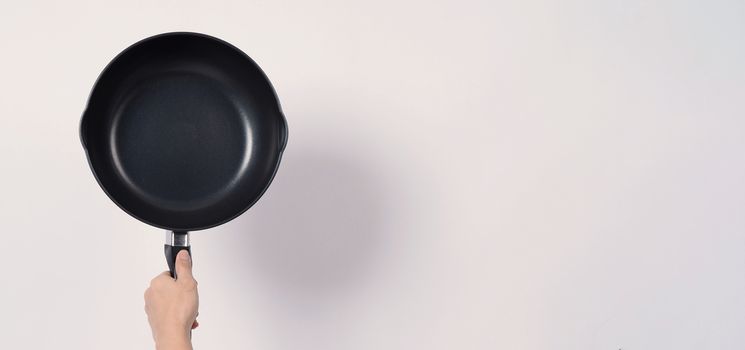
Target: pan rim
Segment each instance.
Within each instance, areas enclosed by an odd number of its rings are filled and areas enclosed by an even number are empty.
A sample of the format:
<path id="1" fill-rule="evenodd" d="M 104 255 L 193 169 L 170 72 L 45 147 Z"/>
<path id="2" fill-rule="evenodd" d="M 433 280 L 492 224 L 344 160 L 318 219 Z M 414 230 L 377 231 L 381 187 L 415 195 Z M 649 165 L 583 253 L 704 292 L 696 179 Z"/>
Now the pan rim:
<path id="1" fill-rule="evenodd" d="M 79 138 L 84 150 L 87 163 L 97 183 L 110 200 L 115 203 L 118 207 L 130 216 L 144 223 L 157 228 L 172 231 L 199 231 L 219 226 L 233 220 L 247 211 L 265 194 L 276 176 L 288 139 L 288 126 L 276 90 L 266 74 L 256 62 L 248 55 L 237 47 L 222 39 L 203 33 L 184 31 L 162 33 L 150 36 L 131 44 L 112 58 L 99 74 L 95 81 L 86 101 L 85 107 L 79 121 Z M 143 44 L 156 39 L 171 36 L 187 36 L 203 38 L 225 46 L 239 54 L 251 64 L 252 64 L 264 80 L 271 91 L 274 102 L 280 130 L 280 142 L 278 146 L 277 155 L 270 173 L 265 183 L 253 198 L 240 209 L 233 214 L 227 215 L 222 219 L 210 224 L 195 226 L 168 226 L 159 224 L 135 214 L 118 201 L 103 184 L 89 154 L 89 150 L 86 141 L 86 121 L 92 97 L 103 77 L 119 59 L 123 55 Z"/>

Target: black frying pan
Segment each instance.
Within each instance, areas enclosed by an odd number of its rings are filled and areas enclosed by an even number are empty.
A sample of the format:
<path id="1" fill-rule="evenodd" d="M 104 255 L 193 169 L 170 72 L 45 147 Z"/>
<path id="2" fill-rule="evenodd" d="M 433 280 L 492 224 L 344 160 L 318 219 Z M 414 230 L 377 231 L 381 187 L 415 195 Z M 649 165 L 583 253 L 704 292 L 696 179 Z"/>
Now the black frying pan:
<path id="1" fill-rule="evenodd" d="M 93 174 L 104 191 L 121 209 L 145 223 L 167 230 L 165 251 L 170 271 L 175 278 L 174 257 L 181 249 L 189 249 L 188 232 L 213 227 L 235 218 L 254 204 L 269 186 L 278 167 L 287 139 L 287 127 L 276 95 L 267 77 L 250 57 L 225 41 L 203 34 L 182 32 L 157 35 L 138 42 L 123 51 L 104 69 L 94 86 L 80 124 L 80 136 Z"/>

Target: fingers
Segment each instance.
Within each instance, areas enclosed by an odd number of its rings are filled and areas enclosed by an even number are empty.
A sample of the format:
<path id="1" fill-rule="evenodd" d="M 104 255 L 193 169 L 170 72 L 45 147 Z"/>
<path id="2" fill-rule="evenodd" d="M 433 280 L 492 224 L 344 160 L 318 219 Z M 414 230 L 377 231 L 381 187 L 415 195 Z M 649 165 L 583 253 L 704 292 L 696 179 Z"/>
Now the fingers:
<path id="1" fill-rule="evenodd" d="M 174 281 L 170 275 L 170 271 L 164 271 L 156 276 L 151 280 L 150 285 L 146 289 L 143 296 L 147 307 L 147 303 L 154 287 L 157 287 L 165 284 L 166 283 L 173 283 Z"/>
<path id="2" fill-rule="evenodd" d="M 171 281 L 172 283 L 173 279 L 170 275 L 170 271 L 164 271 L 156 276 L 151 280 L 150 285 L 151 286 L 159 285 L 165 282 Z"/>
<path id="3" fill-rule="evenodd" d="M 192 330 L 197 328 L 198 326 L 199 328 L 199 323 L 196 319 L 196 317 L 200 316 L 199 315 L 199 314 L 198 310 L 195 317 L 195 321 L 194 319 L 192 326 L 191 327 Z"/>
<path id="4" fill-rule="evenodd" d="M 177 279 L 180 283 L 181 281 L 188 282 L 193 282 L 192 268 L 192 264 L 191 259 L 189 253 L 185 250 L 181 250 L 178 254 L 176 260 L 176 271 Z"/>

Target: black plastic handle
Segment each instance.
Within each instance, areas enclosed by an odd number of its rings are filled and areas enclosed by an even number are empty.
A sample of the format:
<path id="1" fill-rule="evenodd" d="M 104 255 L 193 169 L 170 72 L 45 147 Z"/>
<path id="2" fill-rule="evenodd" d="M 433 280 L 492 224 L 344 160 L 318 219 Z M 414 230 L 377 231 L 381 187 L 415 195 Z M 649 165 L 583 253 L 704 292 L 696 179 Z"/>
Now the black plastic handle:
<path id="1" fill-rule="evenodd" d="M 178 253 L 182 250 L 187 250 L 191 258 L 191 253 L 190 246 L 174 246 L 166 244 L 164 246 L 165 254 L 170 273 L 173 278 L 177 278 L 175 267 L 176 260 Z"/>

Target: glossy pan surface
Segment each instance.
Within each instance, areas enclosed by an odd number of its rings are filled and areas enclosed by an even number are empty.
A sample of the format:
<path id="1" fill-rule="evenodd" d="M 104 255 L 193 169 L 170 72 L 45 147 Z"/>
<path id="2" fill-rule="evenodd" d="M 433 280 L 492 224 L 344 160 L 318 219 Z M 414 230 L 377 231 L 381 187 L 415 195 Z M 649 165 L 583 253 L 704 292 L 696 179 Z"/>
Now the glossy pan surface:
<path id="1" fill-rule="evenodd" d="M 287 126 L 274 90 L 266 76 L 254 61 L 237 48 L 219 39 L 198 33 L 167 33 L 145 39 L 129 47 L 115 58 L 102 72 L 93 89 L 81 122 L 80 136 L 91 168 L 99 184 L 114 202 L 132 216 L 151 225 L 174 231 L 191 231 L 213 227 L 235 218 L 254 204 L 269 186 L 278 167 L 287 138 Z"/>

